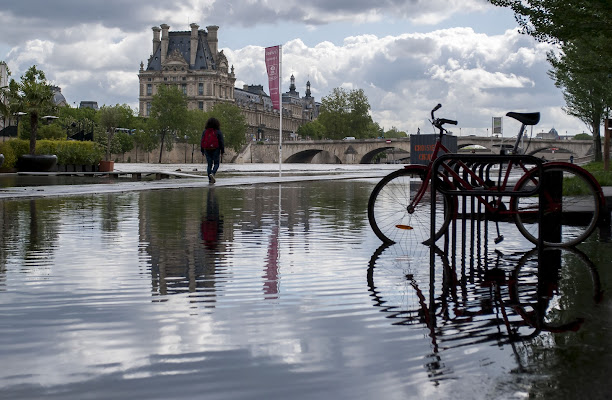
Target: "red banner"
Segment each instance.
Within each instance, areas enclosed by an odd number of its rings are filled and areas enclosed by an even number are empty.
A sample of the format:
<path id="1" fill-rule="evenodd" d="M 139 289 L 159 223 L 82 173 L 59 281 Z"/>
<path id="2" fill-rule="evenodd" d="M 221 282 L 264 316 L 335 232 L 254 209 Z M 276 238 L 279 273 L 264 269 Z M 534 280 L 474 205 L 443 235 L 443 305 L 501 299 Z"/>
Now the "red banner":
<path id="1" fill-rule="evenodd" d="M 274 46 L 265 48 L 265 58 L 266 66 L 269 82 L 270 97 L 272 101 L 274 109 L 280 110 L 280 93 L 279 89 L 280 71 L 280 46 Z"/>

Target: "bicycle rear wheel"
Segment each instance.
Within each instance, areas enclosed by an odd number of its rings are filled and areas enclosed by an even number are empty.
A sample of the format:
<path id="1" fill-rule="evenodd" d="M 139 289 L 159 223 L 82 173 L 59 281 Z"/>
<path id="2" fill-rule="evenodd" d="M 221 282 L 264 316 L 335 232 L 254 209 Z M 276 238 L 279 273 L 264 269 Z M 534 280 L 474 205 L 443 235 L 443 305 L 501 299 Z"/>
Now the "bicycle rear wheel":
<path id="1" fill-rule="evenodd" d="M 551 200 L 548 204 L 548 208 L 543 212 L 560 212 L 560 240 L 545 240 L 544 244 L 548 246 L 572 246 L 582 242 L 589 237 L 596 227 L 599 219 L 600 209 L 600 188 L 582 168 L 566 164 L 544 164 L 542 173 L 557 172 L 563 174 L 562 185 L 562 193 L 561 202 Z M 534 244 L 538 244 L 539 230 L 538 218 L 539 202 L 539 195 L 528 197 L 517 197 L 512 199 L 511 208 L 514 212 L 516 226 L 524 236 Z M 528 190 L 537 184 L 536 170 L 530 172 L 517 183 L 516 190 Z M 540 195 L 549 196 L 544 191 Z"/>
<path id="2" fill-rule="evenodd" d="M 509 281 L 510 302 L 515 310 L 524 320 L 527 324 L 541 331 L 556 332 L 561 332 L 578 329 L 584 319 L 580 314 L 587 315 L 591 311 L 593 306 L 600 303 L 603 295 L 598 270 L 586 254 L 575 248 L 553 248 L 549 247 L 541 250 L 535 249 L 525 254 L 519 261 Z"/>
<path id="3" fill-rule="evenodd" d="M 410 204 L 423 184 L 428 171 L 425 166 L 409 165 L 403 169 L 395 171 L 384 177 L 375 187 L 370 196 L 368 204 L 368 216 L 371 227 L 379 238 L 386 243 L 423 243 L 429 241 L 431 228 L 430 224 L 431 218 L 431 187 L 428 188 L 423 198 L 411 209 Z M 450 196 L 438 194 L 436 200 L 436 219 L 434 241 L 438 239 L 447 229 L 452 217 L 452 201 Z"/>

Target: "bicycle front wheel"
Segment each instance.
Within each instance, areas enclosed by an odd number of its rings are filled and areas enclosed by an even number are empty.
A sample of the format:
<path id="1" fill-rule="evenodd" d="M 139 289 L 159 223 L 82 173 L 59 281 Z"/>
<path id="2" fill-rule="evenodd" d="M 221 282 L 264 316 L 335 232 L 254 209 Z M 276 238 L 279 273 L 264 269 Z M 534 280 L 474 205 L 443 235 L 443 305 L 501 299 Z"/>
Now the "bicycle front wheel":
<path id="1" fill-rule="evenodd" d="M 596 227 L 598 222 L 600 210 L 600 189 L 584 170 L 576 166 L 560 164 L 544 164 L 542 173 L 556 172 L 562 174 L 561 200 L 550 200 L 544 212 L 560 212 L 560 240 L 545 240 L 544 244 L 548 246 L 573 246 L 580 243 L 589 237 Z M 539 230 L 538 215 L 539 205 L 539 195 L 527 197 L 516 197 L 511 202 L 511 208 L 514 212 L 516 226 L 524 236 L 534 244 L 538 244 Z M 528 190 L 537 184 L 536 172 L 532 171 L 522 178 L 517 184 L 516 190 Z M 541 192 L 540 196 L 548 196 L 547 192 Z"/>
<path id="2" fill-rule="evenodd" d="M 409 165 L 403 169 L 395 171 L 384 177 L 375 187 L 370 196 L 368 204 L 368 216 L 371 227 L 379 238 L 386 243 L 429 243 L 431 228 L 431 187 L 428 187 L 422 199 L 416 204 L 410 204 L 423 185 L 428 183 L 424 181 L 428 171 L 425 166 Z M 434 241 L 438 239 L 447 229 L 452 216 L 452 205 L 450 196 L 438 194 L 436 205 L 436 219 Z"/>

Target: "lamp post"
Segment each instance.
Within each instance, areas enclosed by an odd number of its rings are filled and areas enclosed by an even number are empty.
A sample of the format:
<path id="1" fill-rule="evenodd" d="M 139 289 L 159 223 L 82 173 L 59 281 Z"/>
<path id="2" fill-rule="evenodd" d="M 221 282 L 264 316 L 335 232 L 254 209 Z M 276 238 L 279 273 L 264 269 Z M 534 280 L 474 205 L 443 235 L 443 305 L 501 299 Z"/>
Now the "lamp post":
<path id="1" fill-rule="evenodd" d="M 19 125 L 21 117 L 28 114 L 25 112 L 20 112 L 22 111 L 12 114 L 15 115 L 17 118 L 17 137 L 18 135 L 19 129 Z"/>
<path id="2" fill-rule="evenodd" d="M 187 149 L 188 145 L 187 141 L 188 137 L 185 133 L 184 138 L 184 145 L 185 149 L 184 153 L 185 165 L 187 162 Z"/>

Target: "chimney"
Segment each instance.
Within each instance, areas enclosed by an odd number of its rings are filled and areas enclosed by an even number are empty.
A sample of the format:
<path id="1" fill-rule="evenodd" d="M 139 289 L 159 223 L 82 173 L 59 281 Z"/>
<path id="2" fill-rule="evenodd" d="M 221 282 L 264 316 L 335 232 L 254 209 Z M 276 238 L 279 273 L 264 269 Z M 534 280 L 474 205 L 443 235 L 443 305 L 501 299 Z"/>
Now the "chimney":
<path id="1" fill-rule="evenodd" d="M 212 55 L 213 59 L 215 60 L 217 59 L 218 47 L 218 39 L 217 34 L 219 27 L 217 26 L 207 26 L 208 34 L 207 38 L 208 42 Z"/>
<path id="2" fill-rule="evenodd" d="M 161 43 L 160 38 L 160 33 L 161 29 L 158 27 L 152 27 L 153 33 L 153 53 L 151 54 L 155 54 L 155 53 L 159 47 L 160 43 Z"/>
<path id="3" fill-rule="evenodd" d="M 191 29 L 190 48 L 190 64 L 192 67 L 195 65 L 196 59 L 198 40 L 198 30 L 199 26 L 197 24 L 193 23 L 191 24 L 190 25 Z"/>
<path id="4" fill-rule="evenodd" d="M 166 24 L 162 24 L 161 27 L 162 32 L 161 39 L 161 62 L 163 65 L 167 56 L 169 40 L 168 31 L 170 26 Z"/>

